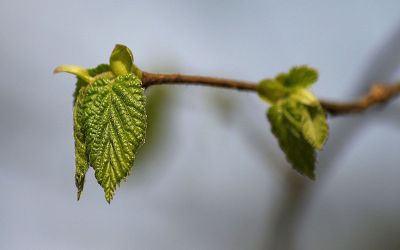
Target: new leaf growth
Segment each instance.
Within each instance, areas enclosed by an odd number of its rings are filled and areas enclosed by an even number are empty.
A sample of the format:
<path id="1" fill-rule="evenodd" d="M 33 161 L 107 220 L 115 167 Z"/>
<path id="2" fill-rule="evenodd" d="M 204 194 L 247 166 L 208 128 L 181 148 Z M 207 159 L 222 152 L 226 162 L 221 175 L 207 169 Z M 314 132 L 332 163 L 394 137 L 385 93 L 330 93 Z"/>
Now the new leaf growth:
<path id="1" fill-rule="evenodd" d="M 96 179 L 104 190 L 107 202 L 111 201 L 114 195 L 116 186 L 130 174 L 138 150 L 145 140 L 147 123 L 144 91 L 142 81 L 146 79 L 144 74 L 133 62 L 133 54 L 126 46 L 117 44 L 111 54 L 109 64 L 101 64 L 92 69 L 86 69 L 78 66 L 68 65 L 57 67 L 54 72 L 66 72 L 76 75 L 78 79 L 74 93 L 73 112 L 76 168 L 75 183 L 78 190 L 77 195 L 79 199 L 84 187 L 86 173 L 91 166 L 94 170 Z M 287 159 L 298 172 L 314 180 L 315 174 L 316 150 L 321 150 L 328 136 L 329 131 L 325 112 L 317 98 L 309 91 L 309 87 L 318 80 L 318 71 L 306 66 L 293 67 L 289 72 L 280 74 L 273 79 L 264 79 L 256 86 L 259 96 L 271 105 L 267 112 L 267 117 L 271 125 L 271 130 L 278 140 L 279 144 Z M 244 89 L 256 90 L 246 83 Z M 187 77 L 189 82 L 193 82 L 193 77 Z M 198 78 L 203 81 L 207 78 Z"/>
<path id="2" fill-rule="evenodd" d="M 110 65 L 102 64 L 95 68 L 87 70 L 77 66 L 60 66 L 54 71 L 72 73 L 78 77 L 74 98 L 74 113 L 73 111 L 76 167 L 75 183 L 78 190 L 78 199 L 79 199 L 84 186 L 86 172 L 90 166 L 95 170 L 95 177 L 104 190 L 107 203 L 112 200 L 117 185 L 130 174 L 135 158 L 136 153 L 145 140 L 146 126 L 147 128 L 145 105 L 145 98 L 141 80 L 135 73 L 138 69 L 134 67 L 132 52 L 124 45 L 116 45 L 110 57 Z"/>
<path id="3" fill-rule="evenodd" d="M 258 86 L 257 91 L 261 98 L 272 105 L 267 112 L 267 117 L 271 125 L 271 130 L 278 140 L 280 147 L 286 155 L 287 159 L 298 172 L 307 176 L 314 180 L 315 175 L 316 150 L 321 150 L 328 136 L 329 130 L 326 119 L 326 115 L 318 100 L 308 89 L 312 84 L 316 82 L 318 75 L 317 71 L 306 66 L 293 67 L 289 72 L 280 74 L 274 79 L 266 79 L 261 81 Z"/>

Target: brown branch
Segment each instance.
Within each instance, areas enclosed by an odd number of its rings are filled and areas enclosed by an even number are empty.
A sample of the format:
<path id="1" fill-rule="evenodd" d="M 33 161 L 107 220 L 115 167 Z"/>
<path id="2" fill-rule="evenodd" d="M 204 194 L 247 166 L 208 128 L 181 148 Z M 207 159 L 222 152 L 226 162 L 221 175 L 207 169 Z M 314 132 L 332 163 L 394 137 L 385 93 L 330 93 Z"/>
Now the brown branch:
<path id="1" fill-rule="evenodd" d="M 389 101 L 400 94 L 400 84 L 388 85 L 380 83 L 375 83 L 377 84 L 372 85 L 369 91 L 366 95 L 355 101 L 351 102 L 346 102 L 342 103 L 322 100 L 320 102 L 324 109 L 329 113 L 335 115 L 348 113 L 352 113 L 361 112 L 366 110 L 376 105 L 385 103 Z"/>
<path id="2" fill-rule="evenodd" d="M 142 72 L 142 81 L 145 88 L 155 85 L 171 84 L 188 85 L 186 84 L 195 85 L 199 85 L 215 87 L 235 89 L 245 91 L 257 91 L 257 85 L 253 83 L 244 81 L 235 80 L 212 77 L 198 76 L 175 74 L 159 74 L 144 72 Z"/>
<path id="3" fill-rule="evenodd" d="M 257 92 L 257 84 L 251 82 L 211 77 L 176 74 L 159 74 L 144 72 L 142 76 L 143 87 L 147 88 L 151 86 L 158 85 L 174 84 L 179 85 L 198 85 L 234 89 L 244 91 Z M 373 106 L 384 103 L 390 100 L 400 94 L 400 83 L 393 85 L 387 85 L 380 83 L 372 85 L 368 93 L 368 94 L 357 100 L 352 102 L 335 102 L 323 100 L 320 100 L 322 107 L 329 113 L 333 115 L 361 112 L 366 110 Z"/>

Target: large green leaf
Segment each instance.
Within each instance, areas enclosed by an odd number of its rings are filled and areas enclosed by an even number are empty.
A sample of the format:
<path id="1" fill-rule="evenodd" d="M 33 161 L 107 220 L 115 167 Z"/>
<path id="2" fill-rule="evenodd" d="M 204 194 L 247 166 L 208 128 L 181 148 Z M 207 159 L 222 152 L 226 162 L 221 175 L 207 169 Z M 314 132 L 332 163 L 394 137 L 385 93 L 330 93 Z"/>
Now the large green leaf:
<path id="1" fill-rule="evenodd" d="M 302 123 L 301 125 L 302 116 L 297 107 L 297 103 L 288 101 L 273 105 L 269 109 L 267 115 L 271 125 L 271 130 L 278 140 L 280 147 L 284 152 L 287 159 L 298 172 L 307 176 L 312 179 L 314 179 L 315 175 L 314 171 L 316 158 L 315 150 L 307 141 L 304 137 L 302 131 Z"/>
<path id="2" fill-rule="evenodd" d="M 95 175 L 98 182 L 104 189 L 106 201 L 110 202 L 113 197 L 116 186 L 129 175 L 138 149 L 144 142 L 145 138 L 146 126 L 145 98 L 141 82 L 137 77 L 132 74 L 128 74 L 123 76 L 119 76 L 113 79 L 101 78 L 95 81 L 87 87 L 83 105 L 85 116 L 84 128 L 90 161 L 90 165 L 95 169 Z"/>

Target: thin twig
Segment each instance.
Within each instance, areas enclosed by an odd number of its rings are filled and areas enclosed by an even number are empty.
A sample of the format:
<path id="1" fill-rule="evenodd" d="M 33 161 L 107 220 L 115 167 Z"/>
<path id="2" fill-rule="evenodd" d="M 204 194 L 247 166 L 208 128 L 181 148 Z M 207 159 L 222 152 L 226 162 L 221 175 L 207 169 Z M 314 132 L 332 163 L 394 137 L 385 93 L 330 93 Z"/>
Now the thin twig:
<path id="1" fill-rule="evenodd" d="M 380 83 L 375 83 L 377 84 L 372 85 L 369 91 L 366 95 L 355 101 L 342 103 L 322 100 L 320 102 L 324 109 L 331 114 L 336 115 L 340 114 L 361 112 L 366 110 L 376 105 L 385 103 L 389 101 L 400 94 L 400 84 L 388 85 Z"/>
<path id="2" fill-rule="evenodd" d="M 257 84 L 251 82 L 212 77 L 197 76 L 178 74 L 159 74 L 143 72 L 142 79 L 144 89 L 145 88 L 156 85 L 176 84 L 177 85 L 199 85 L 240 90 L 243 91 L 257 92 Z M 323 100 L 319 100 L 322 106 L 329 114 L 335 115 L 360 112 L 364 111 L 378 104 L 382 104 L 392 99 L 400 94 L 400 83 L 393 85 L 388 85 L 380 83 L 377 83 L 372 86 L 367 94 L 356 101 L 350 102 L 335 102 Z"/>
<path id="3" fill-rule="evenodd" d="M 186 85 L 188 84 L 193 85 L 199 85 L 215 87 L 235 89 L 245 91 L 257 91 L 257 85 L 251 82 L 212 77 L 198 76 L 187 75 L 177 74 L 157 74 L 153 73 L 143 72 L 142 77 L 143 87 L 147 88 L 154 85 L 173 84 Z"/>

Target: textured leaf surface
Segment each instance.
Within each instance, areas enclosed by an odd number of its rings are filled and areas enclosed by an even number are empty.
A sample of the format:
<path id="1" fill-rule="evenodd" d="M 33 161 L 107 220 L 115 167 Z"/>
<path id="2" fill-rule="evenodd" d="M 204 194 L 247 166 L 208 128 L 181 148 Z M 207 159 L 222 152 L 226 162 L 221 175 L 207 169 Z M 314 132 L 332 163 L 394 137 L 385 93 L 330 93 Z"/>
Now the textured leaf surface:
<path id="1" fill-rule="evenodd" d="M 284 103 L 276 104 L 270 107 L 267 114 L 268 119 L 271 125 L 271 130 L 278 140 L 280 146 L 286 155 L 287 159 L 298 172 L 314 180 L 315 176 L 314 171 L 316 158 L 315 151 L 311 145 L 307 142 L 302 133 L 301 118 L 295 103 L 285 102 Z"/>
<path id="2" fill-rule="evenodd" d="M 326 116 L 324 111 L 320 105 L 312 106 L 307 105 L 303 105 L 302 114 L 303 134 L 305 138 L 314 148 L 318 149 L 322 149 L 323 146 L 328 136 L 329 130 L 328 125 L 326 120 Z"/>
<path id="3" fill-rule="evenodd" d="M 294 67 L 288 72 L 290 73 L 284 73 L 280 74 L 275 78 L 279 81 L 284 85 L 289 88 L 306 88 L 310 86 L 317 81 L 318 77 L 318 73 L 316 70 L 305 65 L 302 66 Z"/>
<path id="4" fill-rule="evenodd" d="M 105 64 L 101 64 L 96 67 L 91 69 L 88 69 L 87 71 L 90 77 L 94 77 L 100 74 L 111 70 L 109 65 Z M 81 88 L 84 87 L 85 87 L 89 84 L 87 82 L 82 79 L 78 77 L 77 79 L 78 79 L 77 81 L 75 90 L 73 94 L 73 103 L 75 104 L 76 101 Z"/>
<path id="5" fill-rule="evenodd" d="M 86 143 L 88 150 L 90 160 L 90 164 L 95 170 L 95 175 L 98 182 L 104 189 L 106 199 L 109 203 L 113 197 L 116 186 L 130 173 L 138 148 L 144 143 L 146 127 L 145 98 L 140 80 L 132 74 L 120 76 L 114 79 L 99 78 L 92 84 L 87 87 L 83 105 L 85 116 L 84 129 L 86 133 Z"/>
<path id="6" fill-rule="evenodd" d="M 81 88 L 78 96 L 74 106 L 73 117 L 74 127 L 73 125 L 74 130 L 75 152 L 75 163 L 76 167 L 75 180 L 75 184 L 77 188 L 77 199 L 79 200 L 84 187 L 85 177 L 87 171 L 89 167 L 89 158 L 87 153 L 87 149 L 85 139 L 85 134 L 83 126 L 84 126 L 84 114 L 82 104 L 85 89 Z"/>
<path id="7" fill-rule="evenodd" d="M 89 167 L 89 158 L 86 145 L 85 133 L 84 126 L 85 116 L 83 110 L 83 101 L 88 83 L 82 79 L 78 77 L 74 94 L 74 103 L 73 114 L 74 130 L 75 152 L 75 163 L 76 167 L 75 178 L 75 184 L 77 188 L 77 196 L 78 200 L 79 200 L 84 187 L 86 173 Z M 110 70 L 109 66 L 105 64 L 100 64 L 95 68 L 86 70 L 90 76 L 90 77 L 94 77 L 102 73 Z"/>

